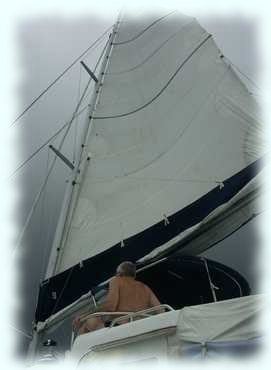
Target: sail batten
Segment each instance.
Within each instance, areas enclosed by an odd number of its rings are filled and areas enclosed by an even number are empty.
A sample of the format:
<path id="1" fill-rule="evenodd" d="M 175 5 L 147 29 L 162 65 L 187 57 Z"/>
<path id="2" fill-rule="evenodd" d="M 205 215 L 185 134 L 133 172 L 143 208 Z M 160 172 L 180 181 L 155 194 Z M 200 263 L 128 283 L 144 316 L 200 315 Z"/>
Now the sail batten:
<path id="1" fill-rule="evenodd" d="M 257 173 L 257 161 L 262 155 L 259 143 L 260 120 L 257 105 L 246 88 L 225 61 L 210 35 L 193 18 L 178 16 L 175 12 L 163 17 L 151 20 L 141 20 L 122 18 L 116 32 L 98 101 L 92 116 L 92 130 L 87 144 L 88 162 L 83 164 L 84 169 L 67 236 L 62 246 L 56 274 L 62 273 L 81 261 L 110 258 L 113 264 L 124 258 L 136 260 L 162 246 L 184 232 L 188 233 L 212 211 L 236 195 Z M 183 215 L 180 220 L 175 219 L 179 213 Z M 228 181 L 238 178 L 239 183 Z M 94 281 L 101 279 L 93 276 Z M 201 199 L 208 199 L 209 204 Z M 213 197 L 214 192 L 218 198 Z"/>

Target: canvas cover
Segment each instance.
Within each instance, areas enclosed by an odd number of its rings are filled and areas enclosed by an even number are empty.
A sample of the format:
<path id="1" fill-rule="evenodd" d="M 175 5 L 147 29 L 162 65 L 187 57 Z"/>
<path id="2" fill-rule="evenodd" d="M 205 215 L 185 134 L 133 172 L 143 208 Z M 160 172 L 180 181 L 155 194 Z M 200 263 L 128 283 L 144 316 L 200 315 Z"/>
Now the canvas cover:
<path id="1" fill-rule="evenodd" d="M 179 340 L 199 343 L 214 342 L 237 341 L 251 339 L 262 335 L 260 328 L 259 318 L 264 306 L 264 297 L 257 295 L 250 296 L 227 300 L 214 303 L 188 307 L 183 308 L 179 313 L 178 322 L 178 329 L 177 336 Z"/>

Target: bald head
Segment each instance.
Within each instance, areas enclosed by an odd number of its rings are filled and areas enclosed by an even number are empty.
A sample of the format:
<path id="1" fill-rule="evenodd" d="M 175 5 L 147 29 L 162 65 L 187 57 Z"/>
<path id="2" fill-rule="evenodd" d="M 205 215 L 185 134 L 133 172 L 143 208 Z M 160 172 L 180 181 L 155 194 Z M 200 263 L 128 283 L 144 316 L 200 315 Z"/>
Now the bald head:
<path id="1" fill-rule="evenodd" d="M 136 268 L 135 264 L 129 261 L 124 261 L 126 262 L 122 262 L 117 268 L 117 275 L 120 276 L 127 276 L 135 278 L 136 274 Z"/>

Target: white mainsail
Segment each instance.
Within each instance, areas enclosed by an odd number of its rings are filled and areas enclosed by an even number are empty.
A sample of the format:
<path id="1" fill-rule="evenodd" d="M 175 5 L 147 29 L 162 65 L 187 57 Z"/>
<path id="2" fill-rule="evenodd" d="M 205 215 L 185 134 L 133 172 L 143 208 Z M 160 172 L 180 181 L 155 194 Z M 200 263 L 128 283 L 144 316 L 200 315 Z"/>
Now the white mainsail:
<path id="1" fill-rule="evenodd" d="M 109 62 L 105 72 L 101 92 L 92 116 L 92 126 L 86 151 L 90 157 L 89 161 L 84 160 L 79 190 L 72 213 L 71 222 L 67 224 L 57 263 L 56 274 L 119 243 L 126 249 L 125 239 L 137 234 L 163 220 L 167 223 L 168 217 L 194 202 L 222 182 L 258 159 L 261 155 L 259 136 L 260 128 L 258 107 L 251 94 L 224 59 L 211 37 L 194 19 L 172 13 L 164 17 L 140 20 L 125 18 L 121 19 L 115 32 Z M 243 214 L 239 214 L 237 224 L 241 222 Z"/>

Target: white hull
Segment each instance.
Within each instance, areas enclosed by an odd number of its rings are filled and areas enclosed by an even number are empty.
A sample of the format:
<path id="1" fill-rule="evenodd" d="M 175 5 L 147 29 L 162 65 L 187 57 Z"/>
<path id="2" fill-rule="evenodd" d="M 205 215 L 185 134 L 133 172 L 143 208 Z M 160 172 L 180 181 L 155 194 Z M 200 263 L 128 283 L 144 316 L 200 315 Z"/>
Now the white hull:
<path id="1" fill-rule="evenodd" d="M 180 359 L 190 357 L 189 353 L 193 353 L 192 357 L 199 356 L 207 356 L 215 353 L 219 354 L 220 350 L 226 348 L 231 352 L 238 352 L 238 348 L 252 348 L 258 343 L 261 333 L 257 319 L 259 312 L 263 309 L 262 296 L 248 296 L 214 303 L 189 307 L 156 315 L 143 319 L 118 326 L 106 328 L 77 337 L 70 351 L 67 355 L 66 360 L 71 360 L 78 364 L 109 361 L 111 365 L 115 363 L 145 361 L 149 360 L 155 362 Z"/>

